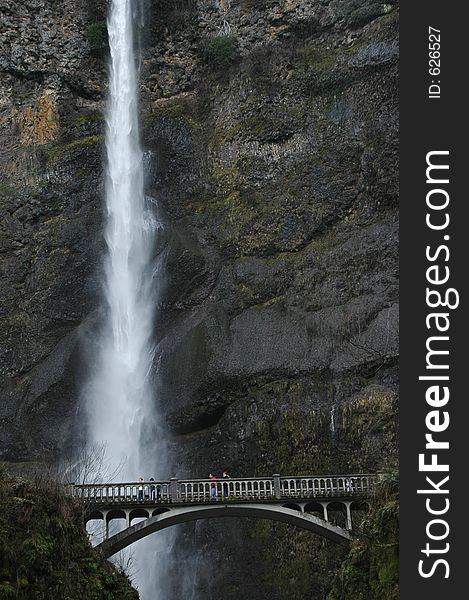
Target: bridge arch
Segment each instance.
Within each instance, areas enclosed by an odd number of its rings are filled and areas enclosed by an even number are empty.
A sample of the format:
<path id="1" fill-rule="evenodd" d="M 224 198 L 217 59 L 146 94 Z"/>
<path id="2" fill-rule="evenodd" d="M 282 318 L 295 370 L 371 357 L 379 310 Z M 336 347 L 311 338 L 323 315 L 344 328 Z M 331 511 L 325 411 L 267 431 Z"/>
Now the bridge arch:
<path id="1" fill-rule="evenodd" d="M 125 511 L 126 510 L 116 508 L 111 510 L 110 510 L 105 513 L 106 521 L 108 524 L 111 520 L 120 519 L 127 519 L 127 515 Z"/>
<path id="2" fill-rule="evenodd" d="M 370 503 L 365 500 L 355 500 L 350 503 L 350 507 L 351 515 L 353 515 L 353 520 L 355 525 L 358 526 L 363 522 L 370 510 Z"/>
<path id="3" fill-rule="evenodd" d="M 304 513 L 298 510 L 272 504 L 260 504 L 235 503 L 222 505 L 191 506 L 172 508 L 129 527 L 105 540 L 96 547 L 101 549 L 105 557 L 108 558 L 126 547 L 143 538 L 156 532 L 178 524 L 203 519 L 231 517 L 247 517 L 272 520 L 287 523 L 311 531 L 335 542 L 345 544 L 352 539 L 349 532 L 312 515 Z"/>
<path id="4" fill-rule="evenodd" d="M 160 507 L 153 510 L 151 516 L 156 516 L 170 511 L 170 509 L 165 507 Z"/>
<path id="5" fill-rule="evenodd" d="M 150 518 L 150 514 L 148 510 L 143 508 L 135 508 L 130 511 L 129 516 L 129 523 L 131 524 L 134 519 L 141 518 L 146 519 Z"/>
<path id="6" fill-rule="evenodd" d="M 347 527 L 347 520 L 348 510 L 347 505 L 343 502 L 333 501 L 335 502 L 328 502 L 326 506 L 328 518 L 328 521 L 340 527 Z"/>
<path id="7" fill-rule="evenodd" d="M 325 508 L 324 504 L 317 502 L 309 502 L 304 506 L 304 511 L 306 514 L 310 514 L 317 517 L 318 518 L 325 520 Z"/>
<path id="8" fill-rule="evenodd" d="M 303 512 L 301 506 L 295 503 L 291 502 L 290 502 L 282 505 L 283 508 L 287 508 L 293 510 L 301 512 Z"/>
<path id="9" fill-rule="evenodd" d="M 100 510 L 93 510 L 88 514 L 86 519 L 85 524 L 93 520 L 101 520 L 105 517 L 104 516 L 103 512 Z"/>

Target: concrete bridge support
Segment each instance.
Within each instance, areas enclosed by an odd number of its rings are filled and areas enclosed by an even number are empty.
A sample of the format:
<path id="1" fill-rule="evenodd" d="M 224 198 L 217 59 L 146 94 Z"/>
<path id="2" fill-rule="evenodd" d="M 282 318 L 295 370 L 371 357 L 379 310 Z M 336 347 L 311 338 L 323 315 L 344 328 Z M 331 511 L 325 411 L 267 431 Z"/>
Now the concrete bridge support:
<path id="1" fill-rule="evenodd" d="M 135 542 L 151 534 L 176 524 L 203 519 L 234 517 L 247 517 L 274 520 L 290 524 L 311 531 L 337 543 L 346 544 L 351 541 L 352 537 L 348 531 L 326 522 L 321 519 L 298 510 L 272 504 L 245 504 L 227 504 L 199 506 L 192 506 L 172 508 L 163 513 L 158 514 L 129 527 L 118 533 L 105 539 L 98 547 L 102 550 L 105 556 L 109 557 Z"/>
<path id="2" fill-rule="evenodd" d="M 308 476 L 297 477 L 283 477 L 276 473 L 272 477 L 212 480 L 199 479 L 191 480 L 179 480 L 175 478 L 159 482 L 68 485 L 70 493 L 82 499 L 87 507 L 87 520 L 103 520 L 103 541 L 100 545 L 110 557 L 117 547 L 124 547 L 151 533 L 178 523 L 200 519 L 244 516 L 276 520 L 309 530 L 337 542 L 348 543 L 354 525 L 352 516 L 355 509 L 363 510 L 370 491 L 379 477 L 374 475 Z M 117 518 L 125 521 L 125 530 L 113 535 L 111 522 Z M 144 520 L 133 525 L 136 518 Z"/>

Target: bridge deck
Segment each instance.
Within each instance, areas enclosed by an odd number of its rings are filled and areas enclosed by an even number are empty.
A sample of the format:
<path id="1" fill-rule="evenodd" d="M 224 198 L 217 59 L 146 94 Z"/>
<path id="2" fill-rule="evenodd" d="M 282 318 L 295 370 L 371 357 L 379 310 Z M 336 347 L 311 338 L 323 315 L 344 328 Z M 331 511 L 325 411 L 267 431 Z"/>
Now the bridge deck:
<path id="1" fill-rule="evenodd" d="M 377 479 L 376 475 L 358 475 L 287 477 L 276 476 L 257 478 L 232 478 L 214 480 L 206 479 L 157 481 L 71 485 L 71 493 L 85 500 L 90 504 L 111 505 L 125 507 L 146 504 L 196 505 L 220 501 L 237 502 L 286 502 L 295 500 L 334 499 L 353 499 L 369 495 Z"/>

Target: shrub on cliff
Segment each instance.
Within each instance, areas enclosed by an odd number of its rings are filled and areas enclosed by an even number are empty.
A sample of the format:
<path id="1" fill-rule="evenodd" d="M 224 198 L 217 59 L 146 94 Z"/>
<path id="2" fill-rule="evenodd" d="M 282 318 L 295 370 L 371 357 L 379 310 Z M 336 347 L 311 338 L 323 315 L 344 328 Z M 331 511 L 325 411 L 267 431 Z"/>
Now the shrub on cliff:
<path id="1" fill-rule="evenodd" d="M 396 474 L 388 474 L 381 483 L 376 492 L 373 505 L 368 516 L 362 524 L 360 540 L 354 543 L 349 553 L 339 568 L 337 582 L 332 593 L 328 595 L 328 600 L 370 600 L 370 598 L 379 598 L 383 600 L 398 600 L 399 596 L 398 577 L 399 568 L 398 561 L 398 542 L 399 538 L 398 517 L 398 480 Z"/>
<path id="2" fill-rule="evenodd" d="M 106 21 L 99 21 L 93 23 L 87 27 L 86 32 L 86 36 L 92 53 L 100 55 L 106 51 L 108 47 L 108 37 L 107 26 Z"/>
<path id="3" fill-rule="evenodd" d="M 238 38 L 233 34 L 222 34 L 214 37 L 209 41 L 205 50 L 205 53 L 208 63 L 220 67 L 227 67 L 235 63 L 239 59 Z"/>
<path id="4" fill-rule="evenodd" d="M 80 503 L 65 494 L 62 485 L 43 479 L 29 481 L 0 472 L 0 600 L 107 600 L 138 600 L 138 593 L 131 586 L 127 577 L 109 564 L 90 544 L 82 522 L 83 515 Z"/>

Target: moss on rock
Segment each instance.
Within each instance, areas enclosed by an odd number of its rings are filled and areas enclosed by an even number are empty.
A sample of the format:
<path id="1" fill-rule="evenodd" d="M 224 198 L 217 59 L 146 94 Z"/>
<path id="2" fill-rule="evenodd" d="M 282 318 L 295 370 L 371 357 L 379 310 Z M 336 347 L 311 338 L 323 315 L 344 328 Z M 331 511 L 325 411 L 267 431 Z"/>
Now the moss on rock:
<path id="1" fill-rule="evenodd" d="M 44 152 L 49 162 L 54 162 L 60 159 L 64 155 L 86 147 L 94 146 L 102 143 L 105 138 L 101 135 L 91 135 L 51 146 Z"/>
<path id="2" fill-rule="evenodd" d="M 62 485 L 44 478 L 38 478 L 34 481 L 8 475 L 3 471 L 0 475 L 0 599 L 73 600 L 138 600 L 138 592 L 132 588 L 126 575 L 116 569 L 96 550 L 92 548 L 83 525 L 83 515 L 82 508 L 78 501 L 66 495 Z"/>
<path id="3" fill-rule="evenodd" d="M 108 47 L 108 36 L 107 25 L 105 20 L 100 20 L 102 21 L 97 21 L 89 25 L 86 30 L 86 37 L 91 51 L 95 54 L 100 54 L 104 52 Z"/>
<path id="4" fill-rule="evenodd" d="M 398 481 L 395 473 L 389 473 L 382 482 L 376 492 L 371 510 L 361 527 L 362 535 L 358 541 L 354 542 L 349 553 L 340 566 L 336 582 L 331 592 L 328 596 L 328 600 L 368 600 L 372 598 L 379 598 L 383 600 L 395 600 L 399 599 L 398 576 L 399 571 L 398 550 L 399 533 L 398 526 Z"/>
<path id="5" fill-rule="evenodd" d="M 174 121 L 182 121 L 189 125 L 191 129 L 199 129 L 201 126 L 199 121 L 198 108 L 189 95 L 181 95 L 180 97 L 163 99 L 160 99 L 151 110 L 141 115 L 141 121 L 144 128 L 149 127 L 161 120 L 166 119 Z"/>
<path id="6" fill-rule="evenodd" d="M 234 34 L 226 33 L 228 34 L 217 35 L 208 41 L 205 50 L 206 59 L 210 64 L 220 68 L 225 68 L 235 63 L 239 57 L 238 42 L 237 38 Z"/>

